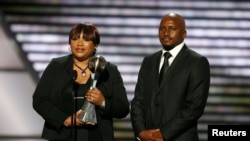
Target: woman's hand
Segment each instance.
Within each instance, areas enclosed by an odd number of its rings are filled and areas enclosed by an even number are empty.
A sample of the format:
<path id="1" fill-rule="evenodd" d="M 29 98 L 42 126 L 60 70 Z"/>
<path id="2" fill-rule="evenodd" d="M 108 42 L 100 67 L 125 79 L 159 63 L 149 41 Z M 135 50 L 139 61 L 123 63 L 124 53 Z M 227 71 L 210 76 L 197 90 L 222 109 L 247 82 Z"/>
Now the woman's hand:
<path id="1" fill-rule="evenodd" d="M 73 125 L 78 126 L 83 126 L 84 125 L 84 121 L 83 123 L 78 117 L 79 117 L 79 114 L 81 114 L 81 110 L 77 111 L 73 116 L 73 121 L 72 119 L 72 115 L 68 117 L 67 117 L 63 124 L 65 125 L 63 126 L 69 127 Z"/>
<path id="2" fill-rule="evenodd" d="M 103 106 L 103 104 L 105 101 L 105 99 L 101 91 L 97 88 L 93 88 L 93 89 L 88 90 L 86 94 L 86 97 L 89 102 L 95 105 L 102 106 Z"/>

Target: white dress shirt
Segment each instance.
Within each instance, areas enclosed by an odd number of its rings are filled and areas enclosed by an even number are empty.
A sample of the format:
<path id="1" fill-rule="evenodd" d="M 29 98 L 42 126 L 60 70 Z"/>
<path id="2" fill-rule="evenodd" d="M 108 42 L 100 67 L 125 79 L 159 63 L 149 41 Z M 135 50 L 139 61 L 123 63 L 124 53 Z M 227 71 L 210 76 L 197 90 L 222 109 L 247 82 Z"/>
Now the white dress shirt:
<path id="1" fill-rule="evenodd" d="M 168 51 L 171 55 L 171 56 L 168 61 L 169 61 L 169 67 L 171 65 L 173 61 L 180 51 L 184 45 L 184 42 L 181 43 L 172 49 L 173 50 Z M 162 53 L 160 63 L 159 72 L 159 74 L 164 61 L 164 53 L 167 52 L 166 50 L 162 49 Z"/>

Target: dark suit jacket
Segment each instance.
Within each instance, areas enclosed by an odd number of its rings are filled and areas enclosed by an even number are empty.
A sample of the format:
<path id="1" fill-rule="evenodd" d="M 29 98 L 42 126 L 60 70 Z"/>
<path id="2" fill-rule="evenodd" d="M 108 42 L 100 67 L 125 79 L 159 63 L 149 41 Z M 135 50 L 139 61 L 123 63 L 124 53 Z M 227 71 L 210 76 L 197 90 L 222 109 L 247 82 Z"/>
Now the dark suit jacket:
<path id="1" fill-rule="evenodd" d="M 38 84 L 33 96 L 33 106 L 36 111 L 44 118 L 45 122 L 42 137 L 50 140 L 67 139 L 71 134 L 71 127 L 67 128 L 63 126 L 63 122 L 68 116 L 72 114 L 72 109 L 64 107 L 69 107 L 74 102 L 67 102 L 69 103 L 64 102 L 62 97 L 69 96 L 69 101 L 72 99 L 73 79 L 73 60 L 72 55 L 62 57 L 58 58 L 52 60 L 47 67 L 44 72 Z M 97 106 L 96 105 L 97 123 L 103 136 L 103 141 L 110 141 L 114 140 L 113 129 L 113 118 L 121 118 L 125 117 L 129 112 L 129 104 L 126 93 L 122 78 L 117 68 L 114 64 L 107 63 L 106 69 L 100 76 L 97 83 L 97 88 L 101 90 L 105 97 L 105 107 L 104 109 Z"/>
<path id="2" fill-rule="evenodd" d="M 160 128 L 161 133 L 166 141 L 198 141 L 197 124 L 198 119 L 200 118 L 204 111 L 209 91 L 210 81 L 210 68 L 208 60 L 204 57 L 193 51 L 184 45 L 172 63 L 167 72 L 161 86 L 158 85 L 159 75 L 159 64 L 162 52 L 160 51 L 144 58 L 139 72 L 138 81 L 135 90 L 135 95 L 131 103 L 131 116 L 133 128 L 136 136 L 143 130 L 156 128 Z"/>

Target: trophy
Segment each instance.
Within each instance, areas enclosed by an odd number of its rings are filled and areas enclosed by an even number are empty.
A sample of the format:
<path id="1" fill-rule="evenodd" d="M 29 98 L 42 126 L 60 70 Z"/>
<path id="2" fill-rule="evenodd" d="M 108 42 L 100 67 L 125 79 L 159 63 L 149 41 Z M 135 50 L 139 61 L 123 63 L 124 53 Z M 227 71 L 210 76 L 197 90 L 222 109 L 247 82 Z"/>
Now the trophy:
<path id="1" fill-rule="evenodd" d="M 91 84 L 90 89 L 92 89 L 96 87 L 97 81 L 101 73 L 102 73 L 106 66 L 106 60 L 101 56 L 97 55 L 90 58 L 89 61 L 88 66 L 91 72 Z M 86 100 L 85 101 L 81 109 L 81 112 L 79 116 L 80 120 L 86 123 L 87 124 L 93 125 L 97 124 L 97 120 L 96 116 L 95 105 L 91 103 Z"/>

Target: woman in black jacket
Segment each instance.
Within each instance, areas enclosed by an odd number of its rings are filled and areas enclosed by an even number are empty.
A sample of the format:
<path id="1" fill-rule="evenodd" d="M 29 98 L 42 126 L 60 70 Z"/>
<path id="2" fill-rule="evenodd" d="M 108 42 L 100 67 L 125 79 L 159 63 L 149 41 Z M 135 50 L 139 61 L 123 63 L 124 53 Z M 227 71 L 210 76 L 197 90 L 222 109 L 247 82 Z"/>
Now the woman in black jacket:
<path id="1" fill-rule="evenodd" d="M 69 34 L 69 41 L 71 54 L 57 58 L 53 58 L 43 73 L 39 82 L 33 95 L 33 106 L 35 110 L 45 121 L 42 137 L 51 141 L 114 141 L 113 118 L 125 118 L 129 112 L 129 103 L 122 78 L 117 66 L 109 62 L 107 62 L 105 69 L 101 74 L 94 89 L 90 89 L 91 85 L 91 72 L 88 67 L 89 59 L 96 53 L 96 49 L 100 42 L 100 36 L 98 30 L 93 24 L 87 23 L 81 23 L 73 26 Z M 87 124 L 78 118 L 84 101 L 87 101 L 95 105 L 95 110 L 98 124 L 92 125 Z M 77 72 L 76 78 L 74 72 Z"/>

